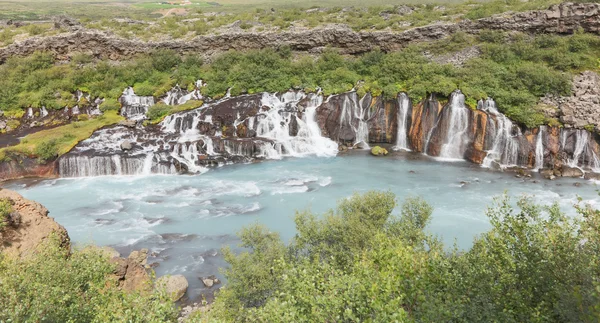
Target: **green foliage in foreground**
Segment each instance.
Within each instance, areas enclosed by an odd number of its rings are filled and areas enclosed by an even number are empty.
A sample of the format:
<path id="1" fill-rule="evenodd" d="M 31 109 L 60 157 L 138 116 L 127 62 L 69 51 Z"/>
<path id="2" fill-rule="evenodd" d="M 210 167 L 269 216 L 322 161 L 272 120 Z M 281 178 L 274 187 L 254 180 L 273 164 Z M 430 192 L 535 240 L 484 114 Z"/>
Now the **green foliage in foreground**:
<path id="1" fill-rule="evenodd" d="M 531 204 L 526 198 L 520 199 L 515 209 L 506 197 L 496 200 L 496 205 L 487 211 L 492 226 L 491 230 L 477 237 L 469 251 L 447 250 L 440 241 L 425 232 L 432 210 L 430 206 L 420 199 L 410 198 L 403 205 L 399 216 L 392 214 L 396 202 L 393 193 L 369 192 L 340 202 L 336 210 L 319 217 L 309 212 L 299 212 L 296 216 L 297 235 L 287 247 L 275 233 L 259 225 L 248 227 L 241 232 L 242 246 L 250 250 L 237 255 L 226 249 L 225 256 L 231 267 L 225 271 L 229 283 L 218 296 L 210 312 L 196 315 L 193 321 L 226 322 L 597 322 L 600 318 L 600 212 L 586 207 L 577 207 L 579 217 L 569 218 L 559 210 L 558 205 L 543 207 Z"/>
<path id="2" fill-rule="evenodd" d="M 0 256 L 0 319 L 3 322 L 176 322 L 177 311 L 165 293 L 156 293 L 148 295 L 142 295 L 135 293 L 128 293 L 118 290 L 114 281 L 108 276 L 114 269 L 104 254 L 98 249 L 88 248 L 70 253 L 59 246 L 58 239 L 51 238 L 34 257 L 26 259 L 10 259 Z"/>

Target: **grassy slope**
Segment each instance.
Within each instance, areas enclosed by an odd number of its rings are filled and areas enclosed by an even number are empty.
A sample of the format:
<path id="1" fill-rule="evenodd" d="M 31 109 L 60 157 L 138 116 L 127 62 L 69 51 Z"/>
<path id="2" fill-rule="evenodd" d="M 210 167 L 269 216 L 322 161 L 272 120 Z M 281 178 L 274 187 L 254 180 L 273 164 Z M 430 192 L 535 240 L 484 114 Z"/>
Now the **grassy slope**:
<path id="1" fill-rule="evenodd" d="M 40 146 L 55 141 L 56 143 L 55 149 L 59 156 L 68 152 L 78 143 L 83 140 L 90 137 L 93 132 L 103 127 L 117 123 L 124 119 L 114 111 L 107 111 L 104 115 L 88 120 L 74 122 L 70 124 L 54 128 L 44 130 L 28 135 L 22 139 L 18 145 L 0 149 L 0 160 L 4 159 L 7 153 L 15 153 L 30 156 L 37 156 L 36 152 Z"/>

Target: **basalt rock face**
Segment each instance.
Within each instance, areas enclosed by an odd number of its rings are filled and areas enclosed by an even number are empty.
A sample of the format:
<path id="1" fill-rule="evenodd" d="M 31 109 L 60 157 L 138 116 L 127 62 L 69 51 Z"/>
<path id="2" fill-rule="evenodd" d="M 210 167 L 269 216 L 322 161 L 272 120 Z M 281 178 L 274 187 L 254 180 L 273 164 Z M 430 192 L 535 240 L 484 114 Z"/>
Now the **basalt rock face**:
<path id="1" fill-rule="evenodd" d="M 19 219 L 18 223 L 12 223 L 6 226 L 3 232 L 0 233 L 0 253 L 14 257 L 26 257 L 36 252 L 39 246 L 49 239 L 54 236 L 58 239 L 60 245 L 66 249 L 70 248 L 70 240 L 66 230 L 60 225 L 48 216 L 48 210 L 38 203 L 26 199 L 16 192 L 0 188 L 0 199 L 7 199 L 11 202 L 13 211 L 17 214 Z"/>
<path id="2" fill-rule="evenodd" d="M 145 53 L 158 48 L 167 48 L 182 53 L 201 53 L 206 57 L 232 49 L 245 50 L 286 46 L 296 51 L 318 52 L 327 47 L 335 47 L 347 54 L 358 54 L 378 48 L 384 51 L 392 51 L 400 49 L 413 42 L 429 41 L 444 38 L 458 31 L 476 34 L 483 29 L 490 29 L 534 33 L 538 32 L 568 34 L 580 28 L 588 32 L 600 33 L 600 4 L 583 4 L 563 3 L 544 10 L 499 15 L 474 21 L 467 20 L 457 23 L 437 24 L 414 28 L 400 33 L 363 31 L 356 32 L 345 26 L 335 26 L 297 31 L 250 33 L 225 33 L 218 35 L 200 36 L 190 41 L 145 42 L 125 39 L 99 31 L 80 29 L 76 31 L 54 36 L 30 38 L 0 49 L 0 63 L 12 56 L 28 55 L 36 51 L 46 51 L 54 53 L 58 58 L 67 59 L 72 53 L 81 52 L 115 60 L 130 57 L 136 54 Z"/>
<path id="3" fill-rule="evenodd" d="M 29 177 L 56 177 L 58 173 L 55 162 L 51 162 L 46 164 L 40 164 L 37 159 L 30 158 L 18 155 L 10 155 L 6 156 L 10 159 L 0 163 L 0 182 L 5 180 Z"/>

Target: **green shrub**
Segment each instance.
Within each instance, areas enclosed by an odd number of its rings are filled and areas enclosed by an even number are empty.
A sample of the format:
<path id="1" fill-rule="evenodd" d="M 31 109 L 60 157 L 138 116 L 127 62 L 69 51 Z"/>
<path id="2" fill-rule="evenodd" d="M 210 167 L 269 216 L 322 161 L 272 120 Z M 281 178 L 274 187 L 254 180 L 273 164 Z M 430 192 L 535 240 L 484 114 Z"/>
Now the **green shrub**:
<path id="1" fill-rule="evenodd" d="M 57 140 L 53 139 L 54 140 L 45 141 L 41 143 L 36 147 L 34 152 L 38 159 L 39 163 L 44 163 L 57 157 L 58 155 L 58 145 Z"/>
<path id="2" fill-rule="evenodd" d="M 297 234 L 287 247 L 278 235 L 261 226 L 251 226 L 241 231 L 242 246 L 248 250 L 236 255 L 226 248 L 224 255 L 231 266 L 224 272 L 229 284 L 220 292 L 210 312 L 195 314 L 191 322 L 334 322 L 566 322 L 597 321 L 600 317 L 600 211 L 581 205 L 576 206 L 578 217 L 566 216 L 557 205 L 539 206 L 531 203 L 527 197 L 520 199 L 515 207 L 507 197 L 499 198 L 487 212 L 492 229 L 476 238 L 470 250 L 461 251 L 446 247 L 426 231 L 433 209 L 420 198 L 409 198 L 403 205 L 398 216 L 394 214 L 395 198 L 392 193 L 368 192 L 341 201 L 336 209 L 318 217 L 307 211 L 298 213 L 295 218 Z"/>
<path id="3" fill-rule="evenodd" d="M 23 322 L 176 322 L 177 311 L 165 293 L 154 293 L 147 295 L 125 292 L 118 289 L 115 281 L 109 276 L 115 267 L 98 248 L 90 248 L 76 250 L 72 253 L 61 246 L 57 238 L 53 237 L 40 247 L 37 254 L 26 259 L 14 259 L 0 256 L 0 321 Z"/>
<path id="4" fill-rule="evenodd" d="M 9 222 L 10 220 L 10 214 L 13 212 L 11 200 L 5 198 L 4 199 L 0 199 L 0 235 L 2 234 L 1 233 Z"/>

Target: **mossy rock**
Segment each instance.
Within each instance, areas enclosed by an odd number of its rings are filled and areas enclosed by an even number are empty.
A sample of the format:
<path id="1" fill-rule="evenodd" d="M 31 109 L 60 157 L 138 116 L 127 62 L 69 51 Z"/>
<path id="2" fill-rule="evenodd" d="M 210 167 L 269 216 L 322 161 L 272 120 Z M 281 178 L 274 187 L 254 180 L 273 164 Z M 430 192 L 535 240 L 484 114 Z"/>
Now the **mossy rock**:
<path id="1" fill-rule="evenodd" d="M 388 152 L 386 149 L 379 146 L 376 146 L 371 149 L 371 154 L 375 156 L 384 156 L 388 154 Z"/>

